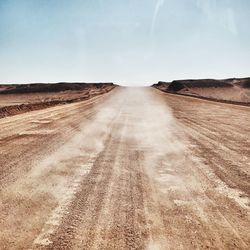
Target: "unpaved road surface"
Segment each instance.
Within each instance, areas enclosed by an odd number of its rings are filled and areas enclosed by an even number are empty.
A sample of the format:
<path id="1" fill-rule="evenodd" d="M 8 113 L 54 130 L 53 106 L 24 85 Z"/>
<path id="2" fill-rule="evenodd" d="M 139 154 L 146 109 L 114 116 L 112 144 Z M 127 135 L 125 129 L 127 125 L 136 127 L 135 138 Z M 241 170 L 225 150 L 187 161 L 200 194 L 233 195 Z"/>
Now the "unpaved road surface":
<path id="1" fill-rule="evenodd" d="M 54 107 L 6 118 L 0 120 L 0 249 L 6 249 L 241 249 L 250 249 L 250 108 L 206 101 L 188 97 L 166 94 L 152 88 L 118 88 L 109 93 L 83 102 Z"/>

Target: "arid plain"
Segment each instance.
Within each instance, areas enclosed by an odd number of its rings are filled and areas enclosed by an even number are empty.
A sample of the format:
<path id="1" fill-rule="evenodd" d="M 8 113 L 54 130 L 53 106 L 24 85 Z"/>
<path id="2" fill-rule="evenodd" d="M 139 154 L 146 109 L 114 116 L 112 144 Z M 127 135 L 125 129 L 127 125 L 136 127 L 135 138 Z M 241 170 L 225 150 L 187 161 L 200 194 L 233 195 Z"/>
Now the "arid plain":
<path id="1" fill-rule="evenodd" d="M 0 121 L 0 249 L 239 249 L 250 249 L 250 107 L 246 106 L 218 102 L 164 92 L 151 87 L 134 88 L 114 87 L 109 88 L 84 98 L 77 92 L 77 100 L 65 102 L 62 106 L 57 103 L 33 109 L 20 108 L 18 112 L 12 113 L 2 107 L 4 114 Z"/>

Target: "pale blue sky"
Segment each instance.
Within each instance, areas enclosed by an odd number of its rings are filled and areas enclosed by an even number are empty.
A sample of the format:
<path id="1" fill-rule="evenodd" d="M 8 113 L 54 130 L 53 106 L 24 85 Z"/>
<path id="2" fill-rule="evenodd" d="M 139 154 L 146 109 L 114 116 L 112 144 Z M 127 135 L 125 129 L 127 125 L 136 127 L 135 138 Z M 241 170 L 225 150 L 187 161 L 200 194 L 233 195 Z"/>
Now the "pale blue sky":
<path id="1" fill-rule="evenodd" d="M 104 81 L 112 81 L 118 83 L 134 85 L 150 84 L 158 81 L 188 78 L 218 78 L 250 76 L 250 0 L 244 0 L 0 0 L 0 83 L 11 83 L 73 81 L 97 82 Z"/>

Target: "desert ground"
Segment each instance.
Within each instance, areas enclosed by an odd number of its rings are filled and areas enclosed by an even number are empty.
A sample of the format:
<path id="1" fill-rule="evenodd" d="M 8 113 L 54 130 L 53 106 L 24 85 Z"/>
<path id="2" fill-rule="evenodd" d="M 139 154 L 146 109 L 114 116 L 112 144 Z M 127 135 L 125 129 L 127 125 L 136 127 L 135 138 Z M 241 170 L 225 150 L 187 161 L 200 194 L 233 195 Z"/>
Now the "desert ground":
<path id="1" fill-rule="evenodd" d="M 169 94 L 151 87 L 137 88 L 116 87 L 112 90 L 82 101 L 59 105 L 5 117 L 0 120 L 0 249 L 170 249 L 250 249 L 250 107 L 204 100 L 186 96 Z"/>

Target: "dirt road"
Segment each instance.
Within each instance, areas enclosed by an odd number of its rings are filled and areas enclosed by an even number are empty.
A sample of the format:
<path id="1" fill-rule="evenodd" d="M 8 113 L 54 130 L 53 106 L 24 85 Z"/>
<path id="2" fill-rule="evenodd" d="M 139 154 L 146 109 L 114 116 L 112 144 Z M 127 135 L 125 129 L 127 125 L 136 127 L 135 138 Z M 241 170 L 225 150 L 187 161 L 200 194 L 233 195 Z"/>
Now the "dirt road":
<path id="1" fill-rule="evenodd" d="M 250 249 L 250 108 L 201 100 L 188 97 L 165 94 L 153 88 L 117 88 L 111 92 L 84 102 L 64 105 L 5 118 L 0 120 L 0 213 L 0 249 L 236 249 Z"/>

